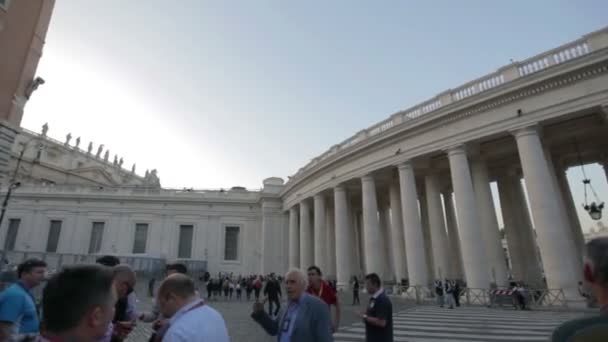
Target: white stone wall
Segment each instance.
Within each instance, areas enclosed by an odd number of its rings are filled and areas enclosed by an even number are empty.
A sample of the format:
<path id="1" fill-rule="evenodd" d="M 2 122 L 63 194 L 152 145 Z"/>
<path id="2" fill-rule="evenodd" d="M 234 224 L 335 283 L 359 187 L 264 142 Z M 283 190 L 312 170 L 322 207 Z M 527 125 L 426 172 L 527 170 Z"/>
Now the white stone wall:
<path id="1" fill-rule="evenodd" d="M 191 260 L 207 260 L 209 271 L 213 274 L 219 271 L 241 274 L 285 272 L 287 267 L 287 222 L 280 199 L 271 197 L 261 201 L 256 192 L 204 194 L 197 200 L 195 194 L 147 195 L 143 196 L 125 195 L 118 196 L 106 193 L 84 194 L 76 192 L 49 191 L 45 192 L 33 189 L 18 189 L 11 199 L 5 220 L 0 228 L 0 247 L 4 247 L 9 221 L 13 218 L 22 219 L 14 250 L 34 252 L 45 252 L 51 220 L 63 220 L 57 253 L 88 253 L 93 222 L 105 222 L 101 253 L 132 254 L 136 223 L 148 223 L 146 255 L 164 257 L 168 260 L 174 260 L 178 257 L 179 226 L 185 224 L 194 226 Z M 224 260 L 225 229 L 227 225 L 240 227 L 238 245 L 238 260 L 231 261 Z"/>

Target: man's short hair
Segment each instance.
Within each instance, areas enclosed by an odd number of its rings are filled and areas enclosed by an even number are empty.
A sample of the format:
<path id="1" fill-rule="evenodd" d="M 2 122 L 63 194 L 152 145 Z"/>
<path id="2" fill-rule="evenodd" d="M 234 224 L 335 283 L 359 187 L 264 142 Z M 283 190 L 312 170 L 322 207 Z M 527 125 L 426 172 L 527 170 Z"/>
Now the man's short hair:
<path id="1" fill-rule="evenodd" d="M 320 276 L 322 276 L 322 273 L 319 267 L 314 265 L 309 267 L 308 267 L 307 271 L 309 272 L 313 270 Z"/>
<path id="2" fill-rule="evenodd" d="M 296 274 L 299 282 L 303 287 L 305 290 L 308 286 L 308 279 L 306 274 L 300 269 L 296 268 L 291 268 L 285 275 L 285 279 L 287 279 L 290 274 Z"/>
<path id="3" fill-rule="evenodd" d="M 181 274 L 187 274 L 188 272 L 187 267 L 185 264 L 181 263 L 171 263 L 166 266 L 166 271 L 170 271 L 171 270 Z"/>
<path id="4" fill-rule="evenodd" d="M 111 267 L 113 267 L 121 263 L 118 257 L 110 255 L 105 255 L 96 259 L 96 263 L 106 266 Z"/>
<path id="5" fill-rule="evenodd" d="M 162 283 L 160 287 L 158 292 L 160 296 L 168 296 L 169 294 L 173 294 L 181 298 L 188 298 L 196 294 L 196 287 L 194 281 L 188 276 L 184 274 L 173 274 L 165 279 Z"/>
<path id="6" fill-rule="evenodd" d="M 19 279 L 23 273 L 27 273 L 31 272 L 34 268 L 41 267 L 47 267 L 47 265 L 45 261 L 36 258 L 32 258 L 26 260 L 20 264 L 18 265 L 17 272 Z"/>
<path id="7" fill-rule="evenodd" d="M 58 273 L 51 277 L 43 291 L 42 305 L 43 309 L 43 320 L 45 329 L 53 333 L 65 332 L 78 326 L 83 317 L 92 309 L 97 306 L 109 307 L 110 303 L 113 280 L 113 273 L 110 269 L 97 265 L 77 265 L 66 267 Z"/>
<path id="8" fill-rule="evenodd" d="M 593 239 L 586 244 L 586 253 L 588 258 L 592 265 L 593 269 L 593 275 L 596 280 L 600 285 L 604 286 L 608 286 L 608 237 L 602 237 Z"/>
<path id="9" fill-rule="evenodd" d="M 381 285 L 381 281 L 379 276 L 375 273 L 371 273 L 371 274 L 366 275 L 365 279 L 370 281 L 373 284 L 378 287 L 382 286 Z"/>

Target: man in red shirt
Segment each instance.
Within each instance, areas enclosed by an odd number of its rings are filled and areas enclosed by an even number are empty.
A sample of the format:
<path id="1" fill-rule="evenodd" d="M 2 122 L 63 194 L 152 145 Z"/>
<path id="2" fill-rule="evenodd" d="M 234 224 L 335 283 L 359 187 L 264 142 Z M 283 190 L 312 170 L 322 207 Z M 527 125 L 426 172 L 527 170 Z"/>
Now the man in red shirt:
<path id="1" fill-rule="evenodd" d="M 308 284 L 307 293 L 319 298 L 328 305 L 331 313 L 331 308 L 333 305 L 335 309 L 332 318 L 332 329 L 334 333 L 339 329 L 340 316 L 340 307 L 335 290 L 331 287 L 327 281 L 323 280 L 321 270 L 316 266 L 311 266 L 307 269 L 309 286 Z"/>

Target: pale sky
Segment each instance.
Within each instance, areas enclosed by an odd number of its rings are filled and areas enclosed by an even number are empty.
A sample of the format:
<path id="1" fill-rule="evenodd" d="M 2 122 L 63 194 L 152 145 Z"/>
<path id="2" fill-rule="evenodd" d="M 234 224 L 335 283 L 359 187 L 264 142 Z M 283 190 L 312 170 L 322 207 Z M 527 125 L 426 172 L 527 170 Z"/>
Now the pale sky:
<path id="1" fill-rule="evenodd" d="M 498 68 L 513 59 L 521 60 L 574 39 L 607 25 L 608 1 L 446 1 L 297 1 L 107 0 L 103 1 L 59 0 L 56 4 L 38 74 L 46 80 L 28 103 L 22 125 L 37 132 L 46 121 L 50 125 L 49 135 L 63 141 L 67 132 L 82 139 L 81 146 L 102 144 L 125 159 L 126 168 L 137 162 L 138 174 L 156 167 L 163 187 L 226 188 L 237 185 L 259 189 L 264 178 L 278 176 L 285 179 L 328 148 L 389 115 Z M 604 171 L 596 166 L 587 170 L 601 197 L 608 192 Z M 582 201 L 579 171 L 568 172 L 578 205 Z M 589 219 L 582 226 L 593 225 Z"/>

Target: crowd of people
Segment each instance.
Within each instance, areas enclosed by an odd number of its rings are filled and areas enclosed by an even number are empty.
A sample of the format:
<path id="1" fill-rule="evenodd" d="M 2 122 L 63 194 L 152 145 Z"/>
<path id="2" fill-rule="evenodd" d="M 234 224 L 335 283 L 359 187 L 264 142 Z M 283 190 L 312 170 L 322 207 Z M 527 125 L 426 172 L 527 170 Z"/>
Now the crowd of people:
<path id="1" fill-rule="evenodd" d="M 220 296 L 231 299 L 231 287 L 239 300 L 244 289 L 249 300 L 255 294 L 251 317 L 266 332 L 281 341 L 333 341 L 333 335 L 340 327 L 341 307 L 334 284 L 323 279 L 322 270 L 316 266 L 310 266 L 306 271 L 295 269 L 288 271 L 284 278 L 272 274 L 267 277 L 251 276 L 234 278 L 228 274 L 214 279 L 205 275 L 203 280 L 209 296 L 205 300 L 194 279 L 189 276 L 185 265 L 177 263 L 167 265 L 165 277 L 156 291 L 154 308 L 148 312 L 139 311 L 135 300 L 136 274 L 129 265 L 123 264 L 114 256 L 103 256 L 93 265 L 77 265 L 65 267 L 49 278 L 43 290 L 40 311 L 31 291 L 45 280 L 46 262 L 36 259 L 28 259 L 17 267 L 18 281 L 0 293 L 0 341 L 37 341 L 41 342 L 82 341 L 124 341 L 140 321 L 152 323 L 154 332 L 149 341 L 215 341 L 222 342 L 229 341 L 229 334 L 224 317 L 210 305 L 210 299 Z M 607 340 L 608 332 L 608 238 L 597 238 L 587 244 L 583 276 L 594 298 L 601 307 L 600 314 L 568 322 L 557 328 L 552 337 L 554 342 Z M 364 285 L 370 299 L 364 310 L 356 312 L 365 326 L 366 341 L 393 341 L 393 323 L 392 304 L 377 274 L 372 273 L 365 276 Z M 439 305 L 458 306 L 459 283 L 448 280 L 434 282 Z M 352 282 L 354 292 L 353 301 L 358 302 L 359 279 L 355 277 Z M 283 296 L 281 281 L 285 287 L 286 305 L 280 315 Z M 264 306 L 268 301 L 268 312 Z"/>

